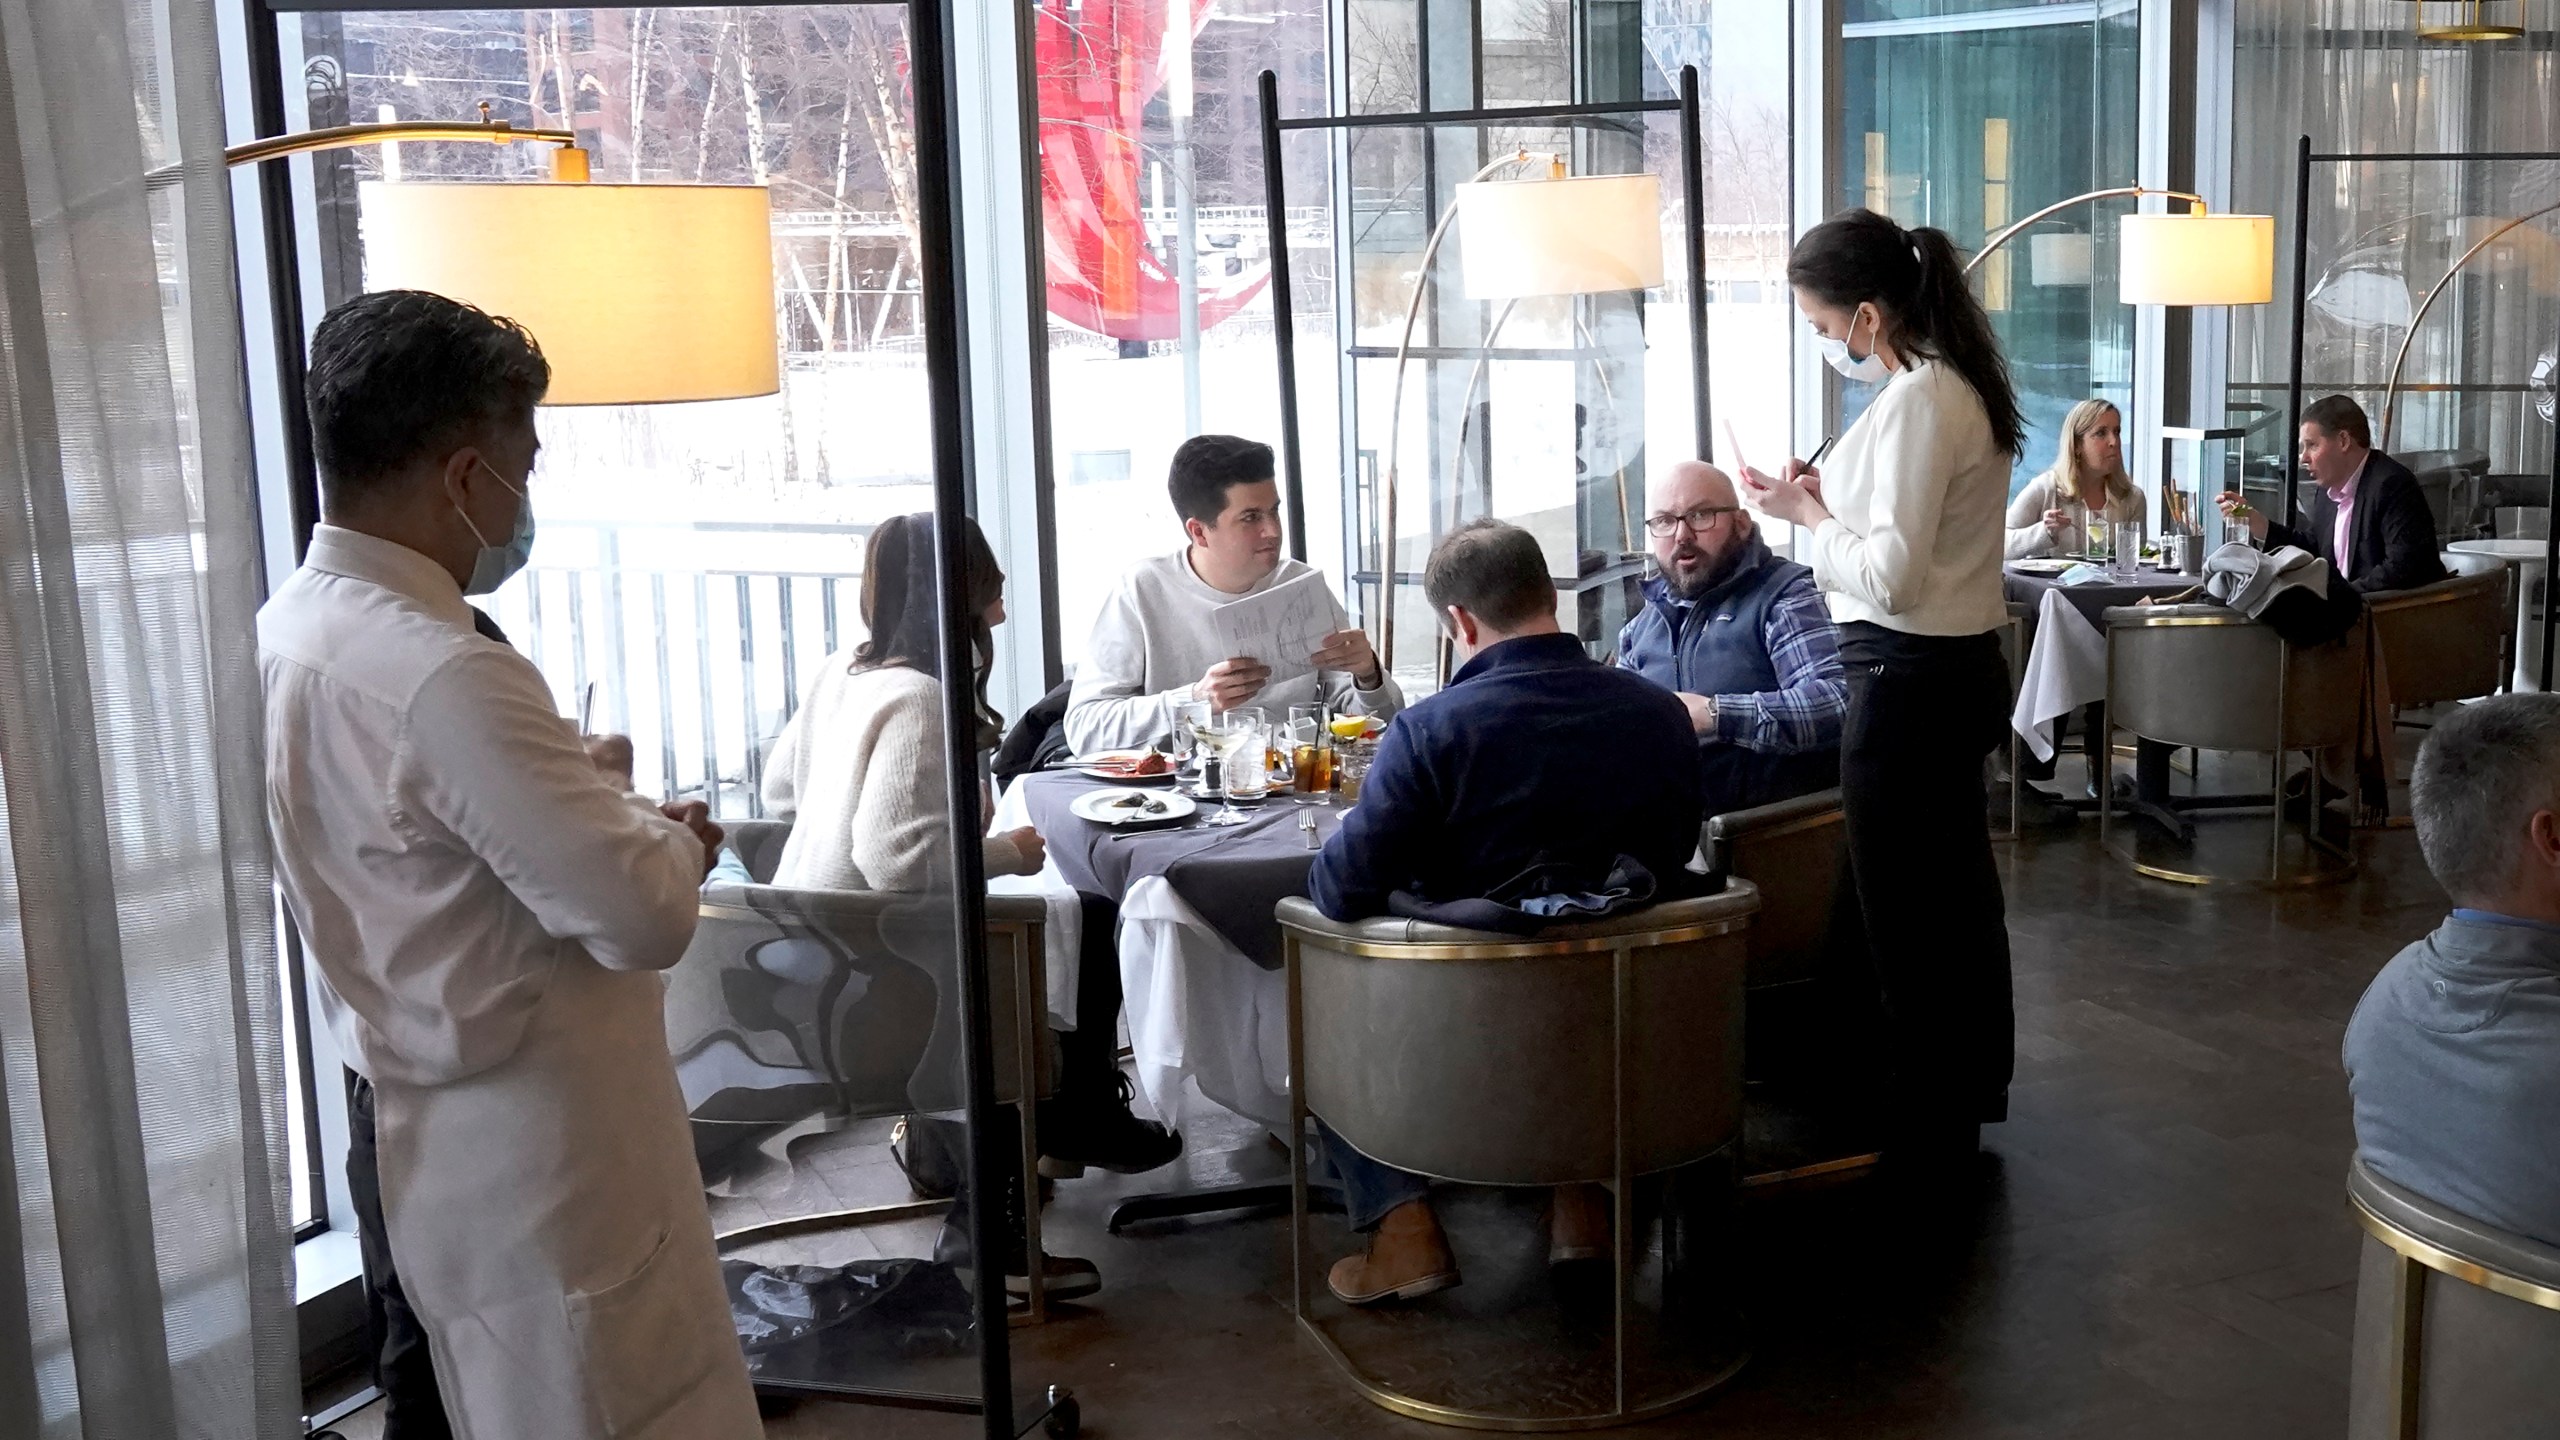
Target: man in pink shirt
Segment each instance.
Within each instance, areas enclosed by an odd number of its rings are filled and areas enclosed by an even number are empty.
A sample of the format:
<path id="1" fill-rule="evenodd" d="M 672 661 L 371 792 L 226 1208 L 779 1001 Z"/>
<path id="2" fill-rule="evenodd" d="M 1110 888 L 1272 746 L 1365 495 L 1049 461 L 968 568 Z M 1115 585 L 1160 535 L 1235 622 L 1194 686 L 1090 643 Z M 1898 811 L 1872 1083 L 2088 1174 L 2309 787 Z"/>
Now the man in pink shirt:
<path id="1" fill-rule="evenodd" d="M 2229 493 L 2221 501 L 2226 517 L 2247 522 L 2253 541 L 2266 549 L 2295 545 L 2328 560 L 2359 592 L 2416 588 L 2444 578 L 2435 519 L 2412 473 L 2393 457 L 2372 447 L 2368 421 L 2362 409 L 2346 396 L 2332 395 L 2305 407 L 2299 435 L 2303 465 L 2320 487 L 2299 530 L 2271 520 Z"/>

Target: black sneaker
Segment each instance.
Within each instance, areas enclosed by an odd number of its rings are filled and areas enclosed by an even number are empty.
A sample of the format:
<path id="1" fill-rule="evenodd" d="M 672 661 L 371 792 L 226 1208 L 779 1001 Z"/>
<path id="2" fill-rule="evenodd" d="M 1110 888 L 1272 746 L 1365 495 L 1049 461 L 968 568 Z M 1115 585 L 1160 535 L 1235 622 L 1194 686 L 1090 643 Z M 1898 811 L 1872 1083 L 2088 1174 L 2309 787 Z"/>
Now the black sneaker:
<path id="1" fill-rule="evenodd" d="M 1108 1101 L 1098 1096 L 1080 1099 L 1064 1098 L 1042 1104 L 1039 1136 L 1043 1174 L 1070 1179 L 1084 1167 L 1096 1167 L 1122 1174 L 1140 1174 L 1169 1164 L 1183 1152 L 1183 1142 L 1179 1134 L 1160 1124 L 1136 1116 L 1131 1108 L 1135 1092 L 1126 1074 L 1118 1074 L 1115 1094 Z"/>

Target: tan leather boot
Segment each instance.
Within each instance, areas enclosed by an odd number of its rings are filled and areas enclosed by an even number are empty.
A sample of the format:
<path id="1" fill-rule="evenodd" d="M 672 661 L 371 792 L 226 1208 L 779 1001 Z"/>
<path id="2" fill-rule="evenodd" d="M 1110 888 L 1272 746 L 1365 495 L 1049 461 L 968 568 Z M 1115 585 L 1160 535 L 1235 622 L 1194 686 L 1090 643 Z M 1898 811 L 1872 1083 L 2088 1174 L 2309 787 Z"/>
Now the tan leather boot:
<path id="1" fill-rule="evenodd" d="M 1611 1258 L 1611 1196 L 1598 1184 L 1584 1183 L 1556 1187 L 1550 1209 L 1550 1265 Z"/>
<path id="2" fill-rule="evenodd" d="M 1367 1305 L 1392 1300 L 1409 1300 L 1459 1285 L 1460 1277 L 1445 1236 L 1427 1200 L 1414 1200 L 1389 1211 L 1373 1234 L 1366 1253 L 1341 1259 L 1329 1270 L 1328 1285 L 1337 1298 L 1350 1305 Z"/>

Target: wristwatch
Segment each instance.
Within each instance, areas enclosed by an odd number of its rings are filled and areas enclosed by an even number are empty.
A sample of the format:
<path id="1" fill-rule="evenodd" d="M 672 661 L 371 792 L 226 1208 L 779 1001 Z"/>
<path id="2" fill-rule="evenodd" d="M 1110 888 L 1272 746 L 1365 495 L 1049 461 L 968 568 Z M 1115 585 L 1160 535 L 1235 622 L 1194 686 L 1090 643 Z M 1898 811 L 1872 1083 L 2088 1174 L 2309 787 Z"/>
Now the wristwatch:
<path id="1" fill-rule="evenodd" d="M 1720 733 L 1719 719 L 1720 713 L 1718 702 L 1714 696 L 1709 696 L 1704 698 L 1706 703 L 1704 734 L 1712 737 Z"/>

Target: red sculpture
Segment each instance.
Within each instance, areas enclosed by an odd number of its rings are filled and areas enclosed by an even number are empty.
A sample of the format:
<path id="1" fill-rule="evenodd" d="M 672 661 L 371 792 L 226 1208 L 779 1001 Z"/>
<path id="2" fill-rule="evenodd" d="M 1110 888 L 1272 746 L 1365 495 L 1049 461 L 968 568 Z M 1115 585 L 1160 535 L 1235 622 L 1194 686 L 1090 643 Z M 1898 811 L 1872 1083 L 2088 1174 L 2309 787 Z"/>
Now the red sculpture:
<path id="1" fill-rule="evenodd" d="M 1179 285 L 1169 238 L 1160 257 L 1150 245 L 1141 197 L 1147 158 L 1140 143 L 1144 111 L 1167 80 L 1163 54 L 1167 0 L 1042 0 L 1036 34 L 1045 261 L 1049 312 L 1073 325 L 1121 340 L 1170 340 L 1179 334 Z M 1267 262 L 1238 275 L 1203 278 L 1199 324 L 1211 328 L 1249 303 L 1268 281 Z M 1194 12 L 1205 19 L 1208 4 L 1194 0 Z"/>

